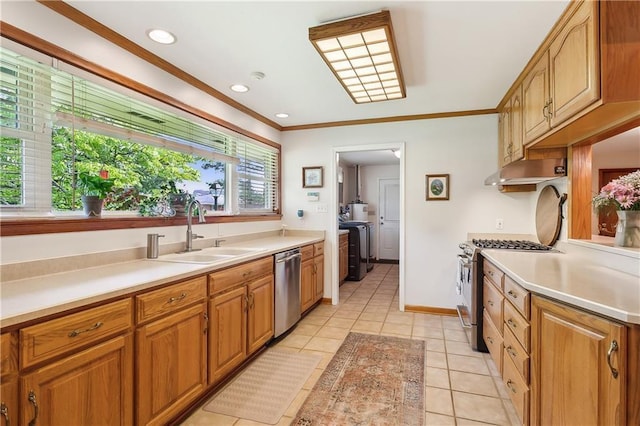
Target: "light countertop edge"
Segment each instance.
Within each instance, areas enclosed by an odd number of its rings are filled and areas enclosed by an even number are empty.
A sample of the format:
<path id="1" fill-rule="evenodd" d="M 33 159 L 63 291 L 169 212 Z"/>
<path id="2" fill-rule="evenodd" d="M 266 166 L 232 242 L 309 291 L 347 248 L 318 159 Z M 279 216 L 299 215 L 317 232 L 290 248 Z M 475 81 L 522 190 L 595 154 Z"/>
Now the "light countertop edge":
<path id="1" fill-rule="evenodd" d="M 612 319 L 632 324 L 640 324 L 640 278 L 636 276 L 595 264 L 591 264 L 564 253 L 538 253 L 494 250 L 482 250 L 482 256 L 491 261 L 524 288 L 534 293 L 560 301 Z"/>
<path id="2" fill-rule="evenodd" d="M 214 264 L 178 263 L 147 259 L 140 259 L 11 281 L 2 282 L 0 291 L 0 327 L 5 328 L 84 306 L 125 296 L 196 276 L 203 275 L 225 268 L 261 258 L 294 248 L 323 241 L 325 236 L 298 236 L 268 237 L 226 245 L 229 248 L 237 247 L 261 249 L 245 255 L 236 256 Z"/>

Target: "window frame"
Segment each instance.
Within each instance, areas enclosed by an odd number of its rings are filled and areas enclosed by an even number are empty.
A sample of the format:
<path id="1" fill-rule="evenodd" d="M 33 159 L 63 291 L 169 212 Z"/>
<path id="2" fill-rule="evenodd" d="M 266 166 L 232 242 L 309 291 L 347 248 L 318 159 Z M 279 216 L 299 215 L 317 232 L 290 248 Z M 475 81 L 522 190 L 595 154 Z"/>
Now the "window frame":
<path id="1" fill-rule="evenodd" d="M 192 106 L 181 102 L 164 93 L 81 58 L 44 40 L 12 28 L 8 34 L 4 27 L 1 36 L 10 41 L 6 47 L 13 50 L 15 45 L 19 48 L 19 52 L 35 58 L 43 55 L 54 60 L 60 60 L 75 68 L 123 88 L 144 96 L 163 105 L 172 107 L 193 117 L 234 132 L 275 149 L 278 153 L 276 172 L 281 178 L 281 146 L 277 143 Z M 45 217 L 29 217 L 27 211 L 23 216 L 0 217 L 0 236 L 8 236 L 87 231 L 170 226 L 184 225 L 184 218 L 174 217 L 107 216 L 95 218 L 90 218 L 75 216 Z M 215 214 L 206 216 L 206 223 L 222 223 L 264 221 L 278 221 L 282 218 L 280 205 L 282 182 L 278 178 L 274 198 L 279 206 L 271 212 L 241 212 L 237 214 Z M 24 52 L 25 48 L 33 55 Z"/>

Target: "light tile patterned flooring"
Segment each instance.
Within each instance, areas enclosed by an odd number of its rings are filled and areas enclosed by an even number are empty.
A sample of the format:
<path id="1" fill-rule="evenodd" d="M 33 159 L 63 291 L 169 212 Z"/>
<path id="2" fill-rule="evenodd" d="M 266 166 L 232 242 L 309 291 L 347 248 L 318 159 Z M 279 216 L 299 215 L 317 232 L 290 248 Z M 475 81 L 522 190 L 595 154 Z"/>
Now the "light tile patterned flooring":
<path id="1" fill-rule="evenodd" d="M 519 424 L 514 408 L 492 360 L 489 355 L 472 351 L 457 317 L 417 313 L 399 312 L 398 307 L 398 288 L 399 274 L 397 265 L 376 264 L 373 270 L 360 282 L 345 282 L 340 288 L 340 305 L 320 305 L 305 317 L 289 335 L 277 343 L 277 347 L 295 351 L 319 353 L 324 357 L 278 424 L 289 425 L 323 371 L 350 331 L 425 340 L 426 344 L 425 371 L 425 425 L 514 425 Z M 199 409 L 182 425 L 227 425 L 242 426 L 263 424 L 212 413 Z"/>

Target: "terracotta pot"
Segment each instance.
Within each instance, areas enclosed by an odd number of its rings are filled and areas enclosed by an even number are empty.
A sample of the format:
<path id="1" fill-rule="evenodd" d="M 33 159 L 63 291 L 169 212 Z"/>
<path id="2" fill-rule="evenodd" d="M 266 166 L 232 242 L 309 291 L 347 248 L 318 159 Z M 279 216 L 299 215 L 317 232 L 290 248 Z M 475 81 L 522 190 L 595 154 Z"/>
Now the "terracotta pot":
<path id="1" fill-rule="evenodd" d="M 90 217 L 100 217 L 103 205 L 103 200 L 97 196 L 93 196 L 83 195 L 81 198 L 83 205 L 84 212 L 85 216 Z"/>
<path id="2" fill-rule="evenodd" d="M 640 211 L 632 210 L 617 210 L 618 220 L 614 241 L 614 245 L 622 247 L 640 247 Z"/>

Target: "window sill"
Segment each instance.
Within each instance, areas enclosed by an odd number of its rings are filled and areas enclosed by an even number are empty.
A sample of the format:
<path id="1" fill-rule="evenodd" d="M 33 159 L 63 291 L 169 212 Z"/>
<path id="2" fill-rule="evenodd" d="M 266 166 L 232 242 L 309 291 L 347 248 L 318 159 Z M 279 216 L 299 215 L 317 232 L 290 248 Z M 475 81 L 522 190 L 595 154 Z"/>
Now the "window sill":
<path id="1" fill-rule="evenodd" d="M 186 225 L 186 216 L 174 217 L 137 217 L 107 216 L 103 217 L 85 217 L 27 218 L 0 218 L 0 237 L 11 236 L 58 233 L 140 228 Z M 281 213 L 266 213 L 265 214 L 218 216 L 206 216 L 206 223 L 225 223 L 281 220 Z"/>

